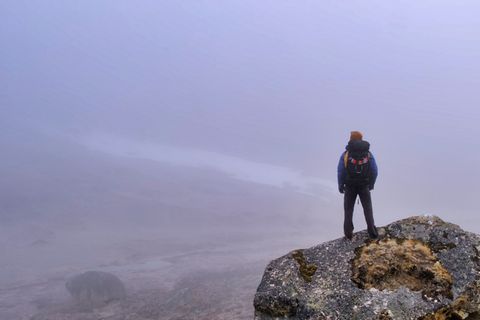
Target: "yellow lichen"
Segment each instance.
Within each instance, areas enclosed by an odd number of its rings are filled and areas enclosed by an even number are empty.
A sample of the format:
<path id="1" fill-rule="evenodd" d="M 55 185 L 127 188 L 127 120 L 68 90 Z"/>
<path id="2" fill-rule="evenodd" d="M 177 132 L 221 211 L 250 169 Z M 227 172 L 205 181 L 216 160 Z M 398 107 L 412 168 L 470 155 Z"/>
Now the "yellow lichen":
<path id="1" fill-rule="evenodd" d="M 295 250 L 292 254 L 293 257 L 298 264 L 299 266 L 299 270 L 300 274 L 305 281 L 310 282 L 312 281 L 312 278 L 315 273 L 318 267 L 314 264 L 307 264 L 305 257 L 302 250 Z"/>
<path id="2" fill-rule="evenodd" d="M 392 290 L 404 285 L 414 291 L 421 291 L 425 296 L 432 297 L 440 295 L 451 298 L 452 277 L 447 270 L 443 267 L 429 247 L 424 243 L 418 240 L 410 239 L 393 239 L 387 238 L 381 240 L 373 241 L 361 247 L 357 248 L 356 255 L 352 262 L 352 268 L 353 274 L 352 279 L 359 287 L 367 289 L 374 288 L 381 290 L 388 289 Z"/>
<path id="3" fill-rule="evenodd" d="M 474 313 L 470 314 L 466 312 L 465 307 L 467 304 L 467 299 L 465 295 L 461 295 L 450 305 L 439 309 L 437 311 L 419 318 L 419 320 L 450 320 L 473 319 L 477 316 Z"/>

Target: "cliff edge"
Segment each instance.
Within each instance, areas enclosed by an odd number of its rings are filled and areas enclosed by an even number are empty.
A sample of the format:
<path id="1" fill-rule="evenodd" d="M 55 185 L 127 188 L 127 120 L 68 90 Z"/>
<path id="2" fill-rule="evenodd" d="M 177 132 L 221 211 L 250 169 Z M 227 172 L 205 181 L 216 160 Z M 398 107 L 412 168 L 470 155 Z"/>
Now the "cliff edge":
<path id="1" fill-rule="evenodd" d="M 255 320 L 290 319 L 304 320 L 343 319 L 347 320 L 398 319 L 438 320 L 449 319 L 480 319 L 480 236 L 463 230 L 459 226 L 445 222 L 434 216 L 416 216 L 392 223 L 379 229 L 380 239 L 370 240 L 366 231 L 357 232 L 351 241 L 341 238 L 306 249 L 295 250 L 269 263 L 254 298 Z"/>

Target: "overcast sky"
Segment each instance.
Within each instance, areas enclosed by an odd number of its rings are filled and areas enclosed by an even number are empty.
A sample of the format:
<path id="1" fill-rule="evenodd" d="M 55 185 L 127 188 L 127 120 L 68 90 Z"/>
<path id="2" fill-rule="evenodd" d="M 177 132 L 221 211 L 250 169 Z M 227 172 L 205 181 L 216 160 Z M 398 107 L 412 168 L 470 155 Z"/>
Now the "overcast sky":
<path id="1" fill-rule="evenodd" d="M 294 182 L 299 176 L 335 187 L 336 165 L 351 130 L 360 130 L 371 143 L 380 171 L 374 197 L 377 215 L 386 222 L 403 215 L 433 213 L 480 231 L 478 208 L 479 123 L 480 81 L 480 4 L 475 1 L 234 1 L 39 1 L 3 0 L 0 5 L 0 124 L 4 133 L 1 142 L 10 146 L 22 143 L 31 135 L 44 134 L 87 145 L 107 136 L 124 150 L 106 151 L 155 158 L 152 148 L 175 154 L 161 158 L 198 157 L 200 165 L 210 161 L 242 161 L 231 166 L 219 165 L 219 170 L 250 172 L 244 167 L 252 164 L 252 174 L 269 166 L 269 179 L 280 166 Z M 341 202 L 341 196 L 331 193 L 331 200 Z M 11 159 L 21 155 L 8 154 Z"/>

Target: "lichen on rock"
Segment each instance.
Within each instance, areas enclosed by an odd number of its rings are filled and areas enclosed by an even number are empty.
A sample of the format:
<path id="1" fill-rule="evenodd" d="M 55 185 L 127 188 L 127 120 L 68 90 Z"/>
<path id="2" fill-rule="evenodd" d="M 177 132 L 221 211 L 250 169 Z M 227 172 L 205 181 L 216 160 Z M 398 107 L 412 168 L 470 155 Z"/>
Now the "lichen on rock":
<path id="1" fill-rule="evenodd" d="M 366 230 L 354 234 L 352 242 L 343 238 L 331 241 L 306 249 L 294 251 L 270 262 L 265 272 L 254 299 L 255 313 L 255 320 L 289 319 L 302 320 L 336 319 L 340 320 L 403 319 L 433 320 L 454 319 L 480 319 L 480 267 L 479 260 L 480 236 L 463 230 L 456 225 L 442 221 L 439 217 L 421 216 L 397 221 L 380 229 L 383 238 L 370 241 Z"/>
<path id="2" fill-rule="evenodd" d="M 480 284 L 478 280 L 473 283 L 467 288 L 463 294 L 458 297 L 450 304 L 442 307 L 435 311 L 425 315 L 418 318 L 418 320 L 454 320 L 458 319 L 473 320 L 480 320 L 480 312 L 479 308 L 480 302 Z"/>
<path id="3" fill-rule="evenodd" d="M 379 320 L 392 320 L 391 314 L 390 310 L 385 309 L 381 311 L 379 316 L 378 319 Z"/>
<path id="4" fill-rule="evenodd" d="M 305 281 L 310 282 L 312 281 L 312 278 L 315 273 L 318 267 L 314 264 L 308 264 L 303 253 L 303 250 L 296 250 L 292 252 L 292 256 L 298 264 L 299 266 L 299 270 L 300 274 Z"/>
<path id="5" fill-rule="evenodd" d="M 419 240 L 410 239 L 386 238 L 385 239 L 368 242 L 366 244 L 355 249 L 356 255 L 352 262 L 352 281 L 357 284 L 360 288 L 365 289 L 376 288 L 380 290 L 388 289 L 393 290 L 397 289 L 402 285 L 414 291 L 420 291 L 427 297 L 437 298 L 440 295 L 451 298 L 452 277 L 449 272 L 445 269 L 429 247 L 428 245 Z"/>

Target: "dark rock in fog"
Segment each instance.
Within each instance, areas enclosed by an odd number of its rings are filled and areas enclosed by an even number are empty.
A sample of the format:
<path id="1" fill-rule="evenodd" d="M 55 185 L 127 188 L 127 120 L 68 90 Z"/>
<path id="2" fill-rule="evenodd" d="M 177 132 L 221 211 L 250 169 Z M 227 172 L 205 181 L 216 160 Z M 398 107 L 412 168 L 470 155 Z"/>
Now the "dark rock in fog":
<path id="1" fill-rule="evenodd" d="M 75 276 L 67 281 L 65 286 L 69 292 L 78 304 L 85 307 L 100 307 L 105 305 L 112 301 L 124 299 L 126 295 L 125 287 L 119 278 L 112 274 L 106 272 L 96 271 L 89 271 Z"/>
<path id="2" fill-rule="evenodd" d="M 279 319 L 343 319 L 347 320 L 398 319 L 416 319 L 423 320 L 446 319 L 480 319 L 480 236 L 463 230 L 455 224 L 446 223 L 437 217 L 419 216 L 398 221 L 380 229 L 381 237 L 376 240 L 370 240 L 366 231 L 356 233 L 351 241 L 342 238 L 321 244 L 308 249 L 294 251 L 271 262 L 267 267 L 254 299 L 255 313 L 255 320 Z"/>

